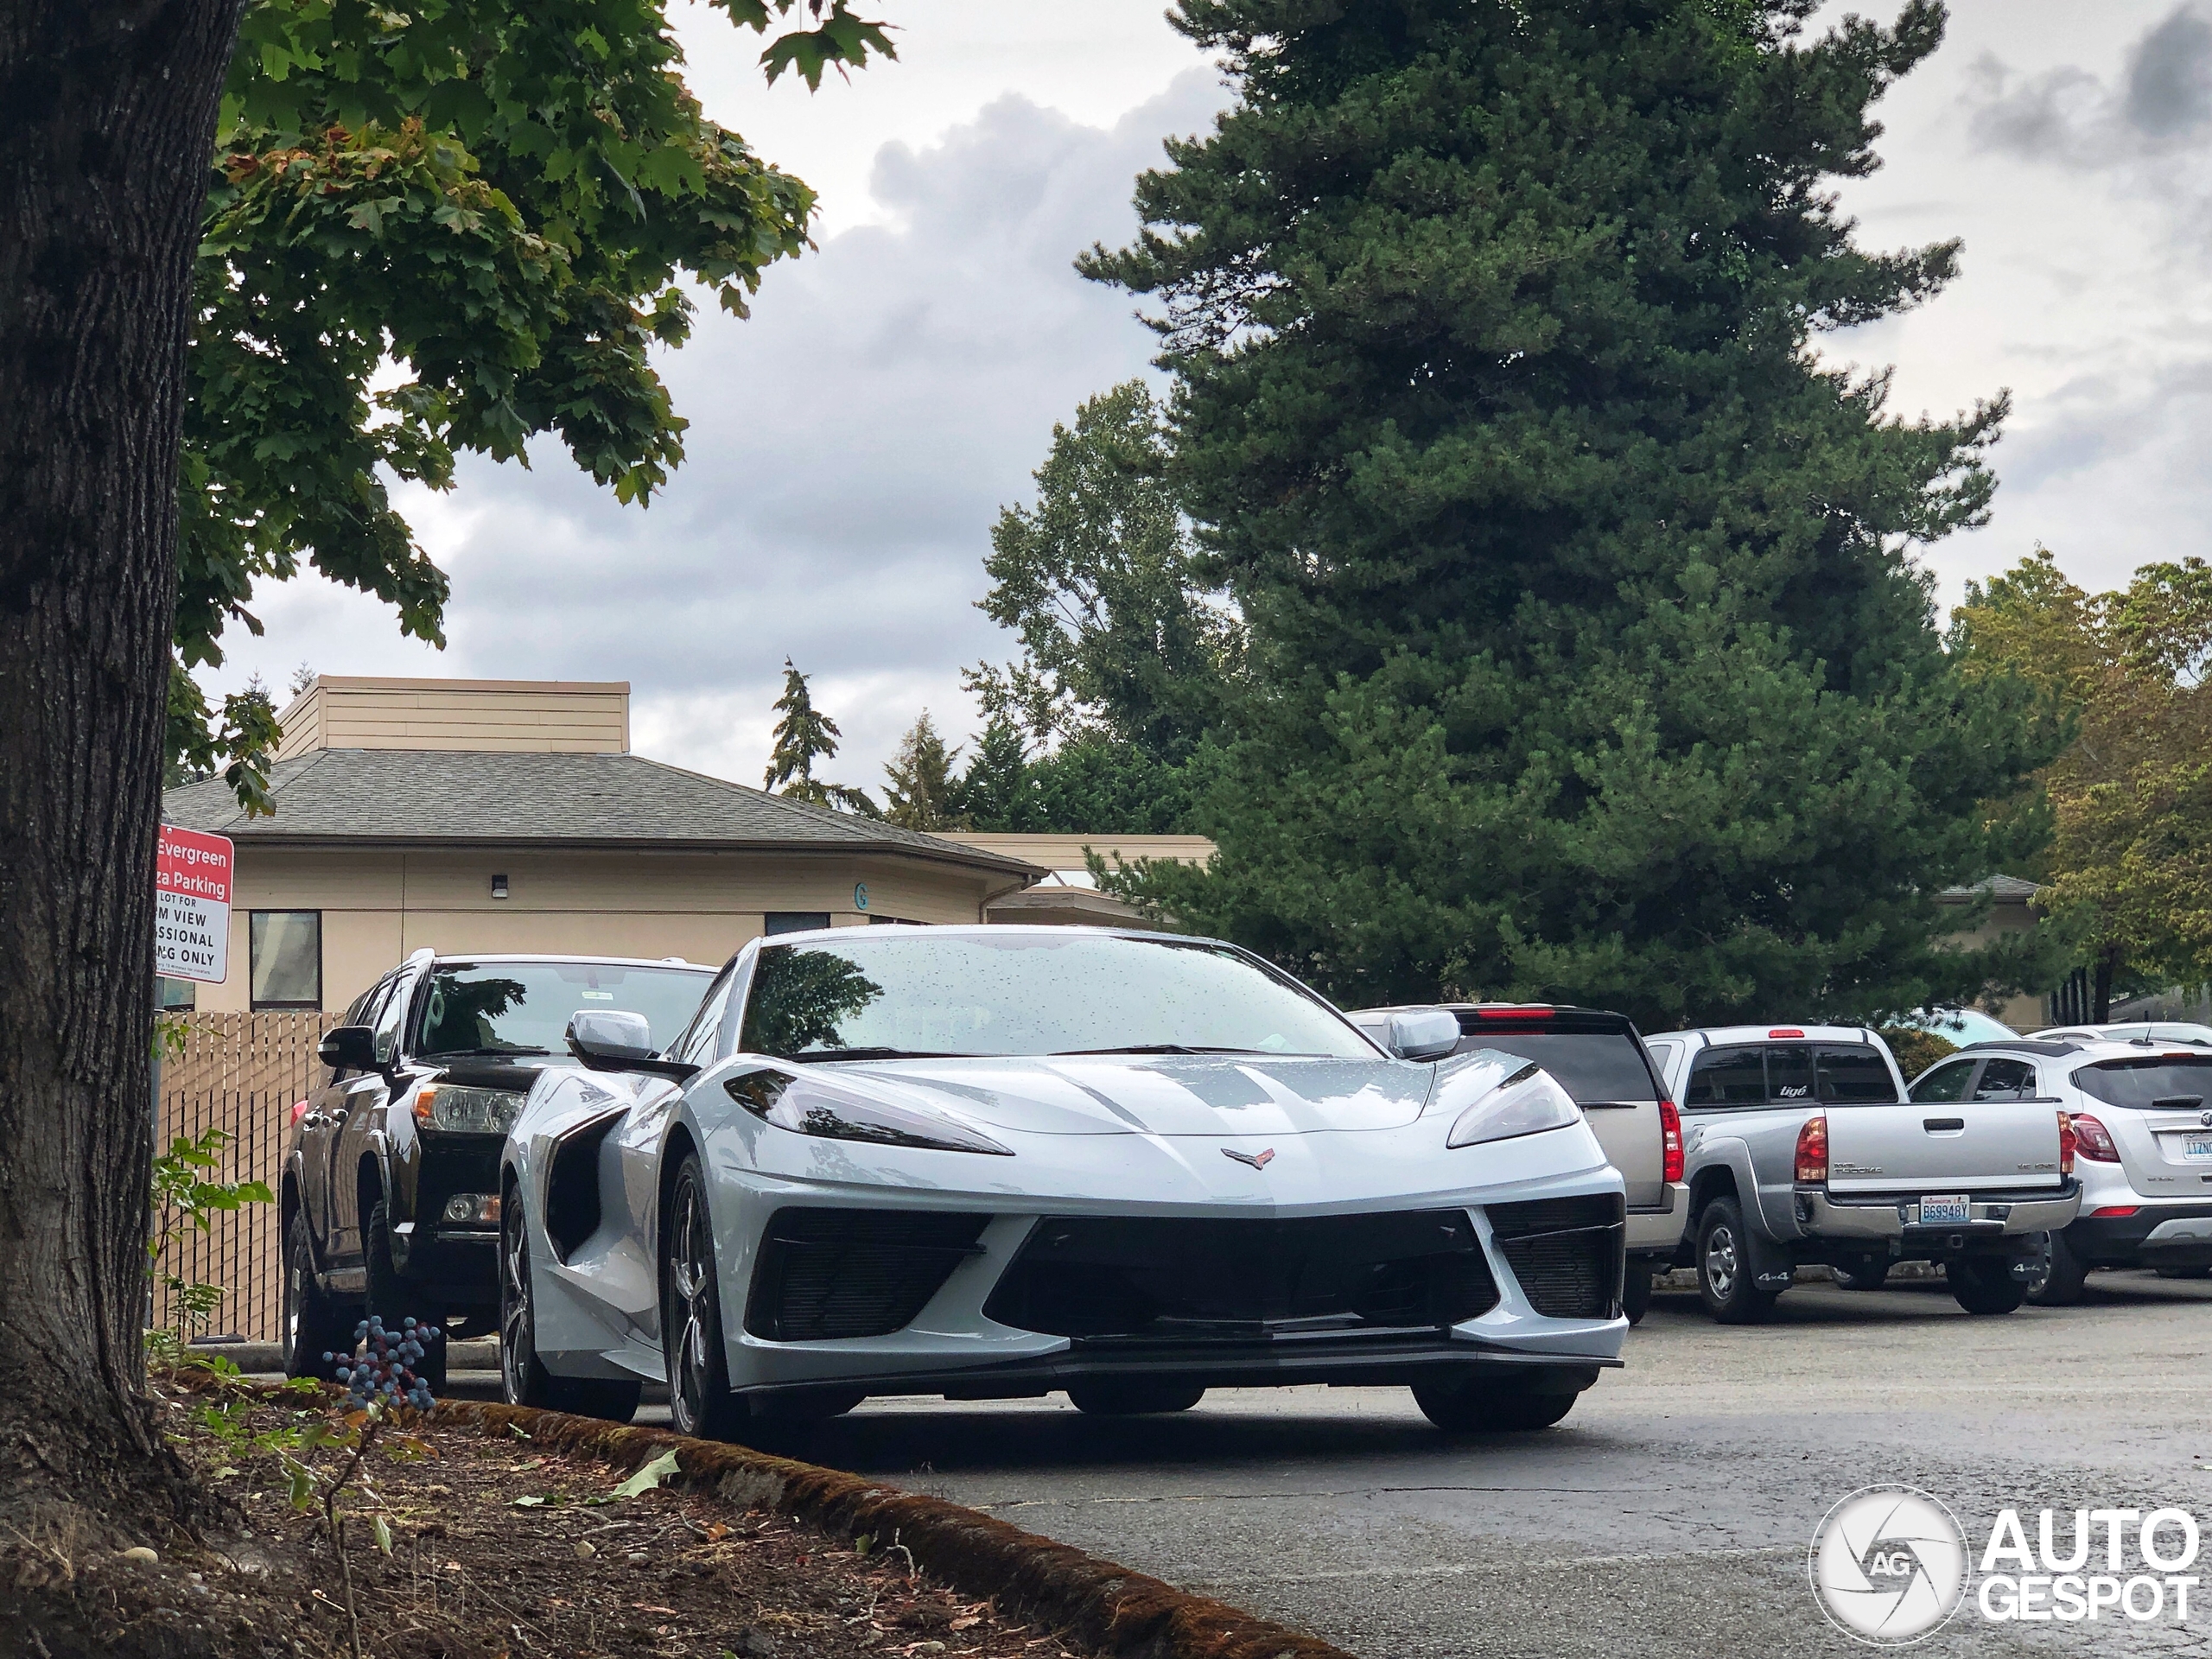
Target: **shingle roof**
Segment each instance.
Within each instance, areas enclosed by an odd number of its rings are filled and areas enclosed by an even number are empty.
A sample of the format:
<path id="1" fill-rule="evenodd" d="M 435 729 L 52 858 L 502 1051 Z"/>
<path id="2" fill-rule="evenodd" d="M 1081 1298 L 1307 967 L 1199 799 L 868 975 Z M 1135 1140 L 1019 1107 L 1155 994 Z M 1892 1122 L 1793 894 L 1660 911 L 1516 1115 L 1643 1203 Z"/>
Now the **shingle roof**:
<path id="1" fill-rule="evenodd" d="M 180 827 L 220 834 L 246 843 L 560 843 L 572 845 L 871 851 L 923 857 L 1032 876 L 1045 873 L 1020 861 L 626 754 L 330 749 L 314 752 L 273 766 L 269 778 L 276 815 L 248 818 L 220 779 L 181 786 L 164 793 L 163 818 Z"/>

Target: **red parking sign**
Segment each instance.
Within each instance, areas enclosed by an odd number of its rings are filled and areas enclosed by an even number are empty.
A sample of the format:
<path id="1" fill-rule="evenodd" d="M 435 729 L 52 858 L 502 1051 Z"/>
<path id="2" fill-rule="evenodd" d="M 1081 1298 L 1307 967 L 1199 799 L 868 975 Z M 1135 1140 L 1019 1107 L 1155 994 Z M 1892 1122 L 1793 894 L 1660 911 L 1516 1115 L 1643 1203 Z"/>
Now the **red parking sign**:
<path id="1" fill-rule="evenodd" d="M 164 976 L 218 983 L 226 978 L 229 922 L 234 861 L 233 844 L 226 837 L 163 825 L 160 827 L 156 865 L 156 972 Z"/>

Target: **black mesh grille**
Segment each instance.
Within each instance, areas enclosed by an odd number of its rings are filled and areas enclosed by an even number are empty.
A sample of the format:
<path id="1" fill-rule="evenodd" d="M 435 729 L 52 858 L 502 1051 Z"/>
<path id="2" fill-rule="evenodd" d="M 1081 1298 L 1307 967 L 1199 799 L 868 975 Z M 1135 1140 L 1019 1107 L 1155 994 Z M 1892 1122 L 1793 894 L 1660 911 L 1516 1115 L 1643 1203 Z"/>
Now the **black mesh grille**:
<path id="1" fill-rule="evenodd" d="M 1473 1229 L 1462 1211 L 1445 1211 L 1289 1220 L 1051 1217 L 1041 1220 L 986 1304 L 986 1315 L 1007 1325 L 1080 1338 L 1143 1338 L 1177 1341 L 1264 1339 L 1278 1335 L 1450 1326 L 1496 1306 L 1499 1295 Z"/>
<path id="2" fill-rule="evenodd" d="M 962 1261 L 974 1254 L 988 1216 L 795 1208 L 777 1211 L 766 1231 L 746 1313 L 746 1329 L 770 1340 L 797 1341 L 886 1335 L 912 1322 Z"/>
<path id="3" fill-rule="evenodd" d="M 1502 1253 L 1534 1311 L 1550 1318 L 1603 1319 L 1612 1317 L 1618 1304 L 1623 1262 L 1624 1207 L 1620 1195 L 1594 1195 L 1490 1206 L 1486 1213 Z"/>

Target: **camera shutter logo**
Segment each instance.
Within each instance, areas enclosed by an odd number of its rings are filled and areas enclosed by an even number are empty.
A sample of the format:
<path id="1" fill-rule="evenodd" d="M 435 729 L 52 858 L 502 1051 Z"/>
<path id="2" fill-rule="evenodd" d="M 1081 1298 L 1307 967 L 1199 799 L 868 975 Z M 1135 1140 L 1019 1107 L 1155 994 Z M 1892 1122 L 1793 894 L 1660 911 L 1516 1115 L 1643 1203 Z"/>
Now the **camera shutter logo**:
<path id="1" fill-rule="evenodd" d="M 1908 1646 L 1934 1633 L 1955 1613 L 1966 1590 L 1969 1554 L 1958 1522 L 1939 1500 L 1916 1489 L 1898 1484 L 1861 1488 L 1835 1504 L 1815 1531 L 1808 1565 L 1815 1599 L 1830 1622 L 1855 1639 L 1877 1646 Z"/>

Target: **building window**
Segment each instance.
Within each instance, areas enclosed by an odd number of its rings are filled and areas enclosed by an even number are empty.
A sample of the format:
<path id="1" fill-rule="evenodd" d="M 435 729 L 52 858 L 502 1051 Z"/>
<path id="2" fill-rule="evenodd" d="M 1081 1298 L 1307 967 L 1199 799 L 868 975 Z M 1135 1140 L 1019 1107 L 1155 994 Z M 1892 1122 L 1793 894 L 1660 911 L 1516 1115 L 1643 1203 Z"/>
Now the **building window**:
<path id="1" fill-rule="evenodd" d="M 321 912 L 250 912 L 249 923 L 251 1007 L 254 1009 L 321 1009 L 322 986 L 321 918 Z"/>
<path id="2" fill-rule="evenodd" d="M 772 936 L 803 931 L 828 928 L 830 925 L 830 912 L 766 912 L 764 918 L 766 934 Z"/>

